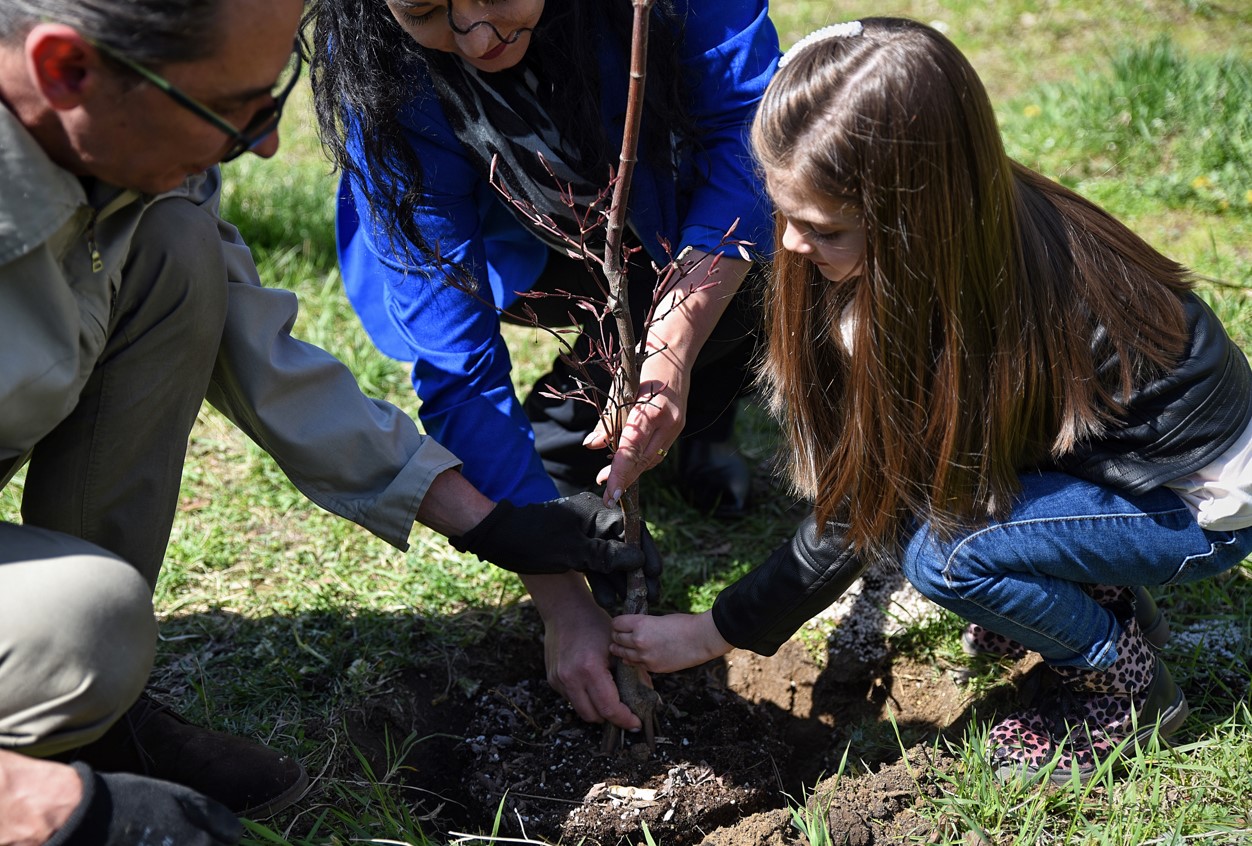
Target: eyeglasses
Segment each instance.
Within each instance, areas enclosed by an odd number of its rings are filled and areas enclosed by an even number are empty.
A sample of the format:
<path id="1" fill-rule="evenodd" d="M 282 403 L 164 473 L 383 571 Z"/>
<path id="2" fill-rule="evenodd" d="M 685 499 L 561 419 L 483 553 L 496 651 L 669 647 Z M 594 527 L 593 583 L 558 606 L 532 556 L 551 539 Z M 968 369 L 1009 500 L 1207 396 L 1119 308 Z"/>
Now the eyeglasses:
<path id="1" fill-rule="evenodd" d="M 225 133 L 233 142 L 221 159 L 222 162 L 229 162 L 258 145 L 277 128 L 285 102 L 298 81 L 303 63 L 303 58 L 298 39 L 293 45 L 293 58 L 291 76 L 273 97 L 273 103 L 257 111 L 242 130 L 238 128 L 214 111 L 182 91 L 159 74 L 142 65 L 137 63 L 104 44 L 85 37 L 87 41 L 115 61 L 153 85 L 181 106 Z"/>

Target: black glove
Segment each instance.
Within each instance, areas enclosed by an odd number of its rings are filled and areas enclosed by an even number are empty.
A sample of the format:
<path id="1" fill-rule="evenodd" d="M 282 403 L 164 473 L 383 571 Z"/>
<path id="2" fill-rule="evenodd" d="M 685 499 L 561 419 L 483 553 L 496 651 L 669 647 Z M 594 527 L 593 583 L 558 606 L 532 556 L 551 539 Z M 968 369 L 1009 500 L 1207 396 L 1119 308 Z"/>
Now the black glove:
<path id="1" fill-rule="evenodd" d="M 570 497 L 518 507 L 505 500 L 500 502 L 479 524 L 463 535 L 448 538 L 455 548 L 508 570 L 523 574 L 556 574 L 571 571 L 612 574 L 643 568 L 646 575 L 659 580 L 661 559 L 645 530 L 641 549 L 624 543 L 624 517 L 621 511 L 605 506 L 600 498 L 588 491 Z"/>
<path id="2" fill-rule="evenodd" d="M 627 574 L 623 572 L 605 573 L 587 572 L 586 578 L 596 603 L 611 613 L 615 612 L 625 598 Z M 649 534 L 646 525 L 641 525 L 641 546 L 645 557 L 644 572 L 648 601 L 650 605 L 657 603 L 659 599 L 662 564 L 659 552 Z"/>
<path id="3" fill-rule="evenodd" d="M 135 846 L 139 844 L 161 844 L 165 846 L 235 846 L 243 835 L 243 825 L 230 811 L 216 801 L 183 786 L 142 776 L 121 773 L 97 774 L 86 764 L 76 762 L 70 765 L 78 772 L 83 784 L 83 798 L 67 821 L 47 842 L 46 846 Z"/>

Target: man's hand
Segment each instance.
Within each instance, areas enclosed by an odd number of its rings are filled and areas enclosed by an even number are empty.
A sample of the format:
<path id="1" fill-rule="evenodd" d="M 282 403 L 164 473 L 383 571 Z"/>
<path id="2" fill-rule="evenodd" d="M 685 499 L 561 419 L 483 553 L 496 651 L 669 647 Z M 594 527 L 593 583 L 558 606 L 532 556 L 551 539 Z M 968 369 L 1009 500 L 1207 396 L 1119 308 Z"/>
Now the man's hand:
<path id="1" fill-rule="evenodd" d="M 592 600 L 581 578 L 571 575 L 561 576 L 528 576 L 523 578 L 545 623 L 544 650 L 548 683 L 569 701 L 580 718 L 591 723 L 609 722 L 623 729 L 633 731 L 641 728 L 640 721 L 621 700 L 611 672 L 609 655 L 610 619 Z"/>
<path id="2" fill-rule="evenodd" d="M 673 672 L 695 666 L 726 654 L 733 648 L 721 635 L 714 622 L 710 611 L 698 615 L 676 614 L 661 616 L 637 615 L 623 615 L 613 619 L 610 652 L 620 659 L 651 672 Z"/>
<path id="3" fill-rule="evenodd" d="M 73 769 L 67 765 L 33 758 L 14 752 L 0 750 L 0 846 L 42 846 L 66 823 L 82 800 L 83 784 Z"/>
<path id="4" fill-rule="evenodd" d="M 619 509 L 607 507 L 595 494 L 582 493 L 571 497 L 519 507 L 503 500 L 478 524 L 462 535 L 448 538 L 454 547 L 508 570 L 527 575 L 556 574 L 569 572 L 612 574 L 642 568 L 650 582 L 658 580 L 662 567 L 661 558 L 644 528 L 641 548 L 624 543 L 624 517 Z"/>
<path id="5" fill-rule="evenodd" d="M 141 843 L 166 844 L 170 846 L 235 846 L 243 834 L 242 824 L 231 812 L 217 802 L 180 785 L 130 774 L 98 774 L 82 762 L 68 765 L 34 759 L 0 749 L 0 846 L 134 846 Z"/>

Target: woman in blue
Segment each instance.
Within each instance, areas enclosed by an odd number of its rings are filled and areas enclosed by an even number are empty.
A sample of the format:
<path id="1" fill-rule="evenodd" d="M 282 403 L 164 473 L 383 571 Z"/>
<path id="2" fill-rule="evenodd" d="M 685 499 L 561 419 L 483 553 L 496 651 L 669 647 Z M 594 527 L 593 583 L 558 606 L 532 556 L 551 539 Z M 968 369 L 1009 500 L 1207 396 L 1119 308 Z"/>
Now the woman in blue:
<path id="1" fill-rule="evenodd" d="M 758 327 L 754 265 L 725 243 L 728 232 L 763 256 L 772 250 L 771 212 L 747 149 L 747 127 L 780 53 L 765 0 L 660 0 L 653 14 L 642 141 L 631 193 L 628 241 L 638 247 L 629 270 L 637 319 L 659 284 L 653 267 L 680 255 L 686 273 L 660 303 L 641 377 L 641 395 L 652 398 L 634 409 L 608 468 L 594 410 L 582 403 L 542 397 L 539 385 L 523 403 L 512 391 L 509 354 L 500 332 L 501 312 L 518 311 L 518 291 L 584 289 L 590 283 L 584 265 L 569 258 L 561 240 L 530 226 L 489 183 L 493 160 L 497 181 L 577 238 L 578 224 L 559 199 L 557 179 L 585 206 L 606 186 L 620 146 L 627 91 L 631 3 L 620 0 L 317 0 L 308 13 L 316 23 L 311 71 L 323 139 L 343 173 L 337 224 L 340 263 L 348 294 L 376 345 L 391 356 L 414 363 L 412 374 L 425 428 L 464 462 L 464 475 L 489 496 L 527 504 L 604 483 L 609 500 L 665 457 L 680 437 L 679 470 L 691 489 L 709 491 L 725 513 L 741 511 L 747 498 L 747 468 L 732 450 L 734 400 L 744 387 Z M 604 709 L 619 706 L 607 673 L 608 619 L 587 603 L 586 588 L 560 576 L 525 580 L 548 624 L 549 677 L 586 719 L 615 718 Z M 553 627 L 577 619 L 579 663 L 569 663 Z M 569 368 L 560 362 L 540 382 L 559 391 L 571 387 Z M 567 301 L 527 300 L 566 315 Z M 591 677 L 599 694 L 582 695 L 576 688 Z M 572 682 L 554 677 L 573 665 Z M 583 326 L 582 349 L 596 326 Z M 601 636 L 585 637 L 592 624 Z"/>
<path id="2" fill-rule="evenodd" d="M 745 505 L 747 476 L 742 460 L 728 456 L 736 394 L 741 393 L 757 322 L 752 292 L 733 296 L 752 266 L 723 243 L 728 232 L 767 255 L 772 239 L 768 207 L 746 148 L 746 128 L 778 55 L 777 39 L 764 0 L 662 2 L 655 16 L 643 141 L 631 195 L 630 235 L 640 247 L 631 274 L 640 316 L 658 282 L 652 266 L 684 252 L 690 271 L 671 296 L 704 282 L 710 256 L 729 251 L 716 265 L 717 284 L 686 299 L 650 329 L 654 354 L 644 364 L 642 391 L 654 399 L 636 409 L 608 473 L 599 472 L 607 457 L 584 446 L 597 420 L 586 403 L 552 401 L 536 390 L 522 403 L 511 388 L 509 354 L 500 333 L 501 310 L 518 312 L 518 291 L 575 289 L 591 284 L 583 264 L 567 258 L 566 245 L 516 214 L 488 182 L 493 157 L 498 181 L 577 236 L 578 227 L 557 197 L 558 181 L 574 190 L 582 208 L 606 186 L 617 157 L 627 91 L 631 4 L 573 0 L 390 0 L 364 4 L 322 0 L 313 7 L 317 22 L 313 77 L 324 138 L 345 175 L 338 207 L 339 254 L 347 293 L 375 343 L 388 355 L 414 363 L 412 375 L 426 429 L 465 462 L 466 476 L 489 495 L 518 502 L 541 501 L 606 482 L 609 497 L 659 462 L 686 431 L 678 456 L 684 476 L 710 470 L 690 489 L 711 489 L 723 512 L 737 513 Z M 546 326 L 566 321 L 568 301 L 531 299 Z M 565 391 L 570 385 L 569 369 L 559 361 L 541 382 Z M 599 432 L 589 445 L 604 446 Z"/>

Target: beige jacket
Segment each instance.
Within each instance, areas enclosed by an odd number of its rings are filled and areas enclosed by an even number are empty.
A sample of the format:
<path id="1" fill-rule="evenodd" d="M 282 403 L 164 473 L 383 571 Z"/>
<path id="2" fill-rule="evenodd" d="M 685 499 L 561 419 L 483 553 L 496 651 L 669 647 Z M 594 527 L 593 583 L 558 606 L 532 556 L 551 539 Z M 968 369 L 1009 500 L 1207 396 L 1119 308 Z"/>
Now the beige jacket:
<path id="1" fill-rule="evenodd" d="M 153 197 L 100 185 L 89 196 L 77 178 L 51 161 L 12 113 L 0 105 L 0 462 L 27 455 L 73 408 L 105 344 L 111 306 L 138 221 L 160 198 L 183 195 L 217 215 L 221 173 L 216 169 L 191 178 L 172 194 Z M 355 522 L 403 550 L 422 499 L 436 475 L 461 464 L 451 453 L 418 431 L 411 418 L 392 405 L 363 396 L 349 370 L 325 351 L 291 337 L 298 305 L 293 292 L 262 287 L 250 251 L 236 229 L 218 218 L 229 288 L 228 315 L 208 399 L 273 457 L 296 486 L 319 506 Z"/>

